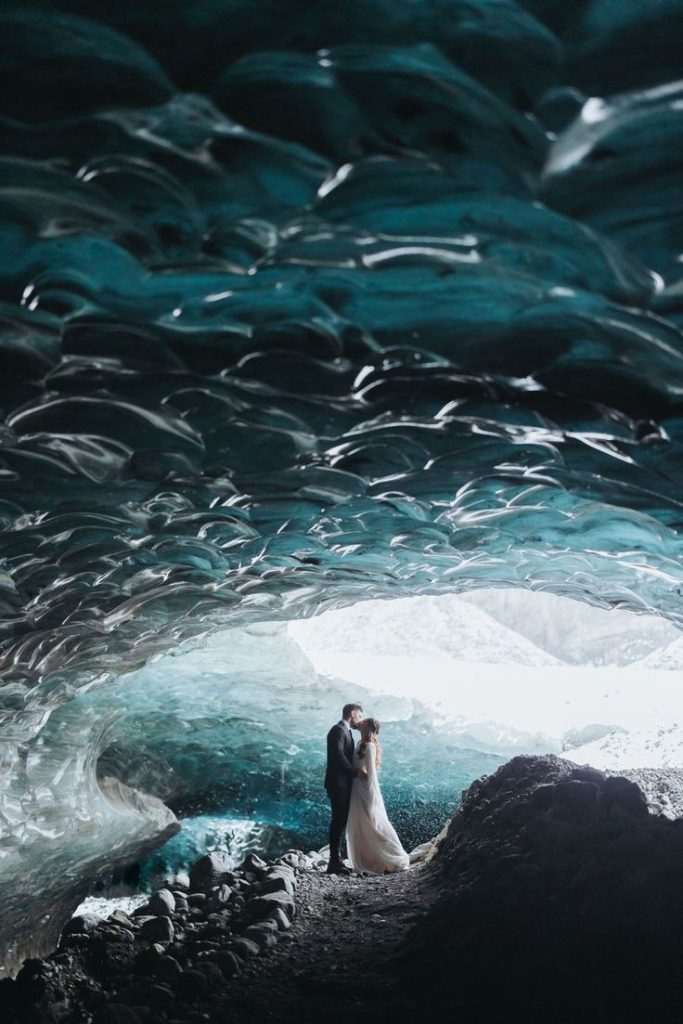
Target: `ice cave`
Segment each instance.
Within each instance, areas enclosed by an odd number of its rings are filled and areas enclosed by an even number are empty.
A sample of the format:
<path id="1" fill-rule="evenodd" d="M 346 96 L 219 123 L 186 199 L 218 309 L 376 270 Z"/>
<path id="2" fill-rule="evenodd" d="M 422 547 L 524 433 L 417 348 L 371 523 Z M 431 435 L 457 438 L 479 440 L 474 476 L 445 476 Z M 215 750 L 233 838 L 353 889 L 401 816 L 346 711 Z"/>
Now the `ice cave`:
<path id="1" fill-rule="evenodd" d="M 0 1014 L 15 1024 L 162 1024 L 336 1021 L 364 1013 L 363 984 L 381 993 L 372 1020 L 395 1024 L 427 1011 L 483 1024 L 667 1024 L 680 1020 L 673 979 L 683 954 L 683 393 L 683 0 L 139 0 L 7 0 L 0 11 Z M 322 877 L 330 809 L 323 785 L 326 733 L 349 700 L 381 719 L 385 806 L 414 865 L 402 878 Z M 356 935 L 380 928 L 376 963 Z"/>

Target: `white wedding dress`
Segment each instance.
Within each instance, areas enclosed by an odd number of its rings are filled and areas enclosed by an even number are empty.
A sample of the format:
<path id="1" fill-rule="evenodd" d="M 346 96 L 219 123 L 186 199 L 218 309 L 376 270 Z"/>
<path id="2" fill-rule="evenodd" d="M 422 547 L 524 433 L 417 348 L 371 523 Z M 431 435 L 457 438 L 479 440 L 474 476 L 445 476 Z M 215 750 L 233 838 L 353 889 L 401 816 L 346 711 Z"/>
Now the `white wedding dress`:
<path id="1" fill-rule="evenodd" d="M 354 755 L 354 767 L 367 771 L 368 778 L 357 777 L 353 780 L 346 834 L 349 859 L 355 870 L 383 874 L 386 870 L 391 872 L 408 869 L 409 865 L 409 856 L 403 848 L 396 832 L 388 818 L 379 784 L 376 763 L 376 749 L 374 743 L 369 743 L 362 758 L 358 754 L 360 743 L 356 743 Z"/>

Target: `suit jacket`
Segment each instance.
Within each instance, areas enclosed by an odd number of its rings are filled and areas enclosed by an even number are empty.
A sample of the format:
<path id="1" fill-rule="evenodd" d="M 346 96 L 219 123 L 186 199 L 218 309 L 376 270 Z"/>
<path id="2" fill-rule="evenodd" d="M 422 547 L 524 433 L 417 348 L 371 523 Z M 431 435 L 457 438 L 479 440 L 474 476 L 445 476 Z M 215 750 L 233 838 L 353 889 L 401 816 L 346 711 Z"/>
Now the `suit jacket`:
<path id="1" fill-rule="evenodd" d="M 340 786 L 350 788 L 355 776 L 355 769 L 353 765 L 353 755 L 355 744 L 353 738 L 345 727 L 340 722 L 333 726 L 327 734 L 327 764 L 324 784 L 326 788 Z"/>

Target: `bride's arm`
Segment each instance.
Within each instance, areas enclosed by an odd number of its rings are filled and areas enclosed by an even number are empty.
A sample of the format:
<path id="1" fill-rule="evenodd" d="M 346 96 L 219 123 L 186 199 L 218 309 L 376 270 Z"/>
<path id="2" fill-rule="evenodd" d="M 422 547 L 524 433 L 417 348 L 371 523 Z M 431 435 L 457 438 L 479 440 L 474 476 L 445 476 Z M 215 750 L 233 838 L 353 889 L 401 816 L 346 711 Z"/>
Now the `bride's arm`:
<path id="1" fill-rule="evenodd" d="M 361 763 L 362 765 L 360 773 L 363 780 L 367 782 L 376 771 L 375 762 L 375 747 L 374 743 L 369 743 L 366 748 Z"/>

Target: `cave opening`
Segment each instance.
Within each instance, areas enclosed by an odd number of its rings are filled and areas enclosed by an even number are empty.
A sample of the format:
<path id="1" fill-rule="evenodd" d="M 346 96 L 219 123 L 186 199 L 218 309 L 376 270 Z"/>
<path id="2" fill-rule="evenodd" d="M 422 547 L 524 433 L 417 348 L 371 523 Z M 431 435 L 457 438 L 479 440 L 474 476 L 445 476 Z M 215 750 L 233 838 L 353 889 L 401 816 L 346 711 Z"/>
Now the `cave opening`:
<path id="1" fill-rule="evenodd" d="M 236 866 L 250 850 L 275 858 L 291 848 L 318 849 L 326 842 L 329 809 L 323 787 L 325 734 L 346 701 L 355 700 L 381 721 L 386 760 L 382 784 L 390 814 L 408 850 L 432 839 L 457 808 L 460 792 L 517 754 L 553 754 L 609 771 L 680 766 L 683 756 L 683 729 L 677 709 L 683 673 L 683 640 L 677 626 L 659 616 L 598 608 L 541 591 L 483 589 L 465 593 L 369 600 L 301 619 L 257 623 L 218 632 L 161 656 L 116 682 L 79 697 L 78 716 L 110 723 L 98 741 L 97 776 L 106 792 L 114 781 L 163 801 L 180 818 L 181 830 L 140 860 L 101 875 L 78 910 L 106 914 L 116 906 L 136 906 L 154 886 L 173 879 L 186 883 L 189 866 L 208 849 L 226 851 Z"/>

